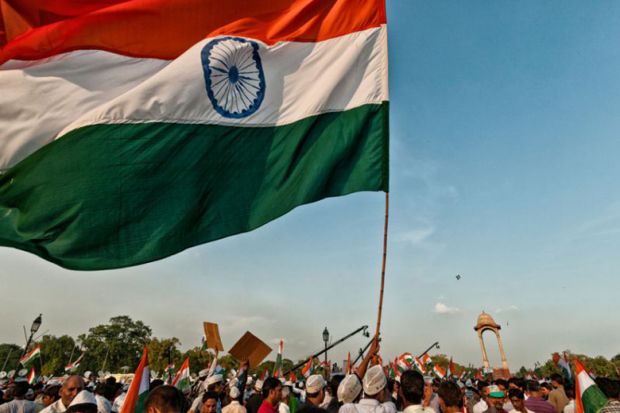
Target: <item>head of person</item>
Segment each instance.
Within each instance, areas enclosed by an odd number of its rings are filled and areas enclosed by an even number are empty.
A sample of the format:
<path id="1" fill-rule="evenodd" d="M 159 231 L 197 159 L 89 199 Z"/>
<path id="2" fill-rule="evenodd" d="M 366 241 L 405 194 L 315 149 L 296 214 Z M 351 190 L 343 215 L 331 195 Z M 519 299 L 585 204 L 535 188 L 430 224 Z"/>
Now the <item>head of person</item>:
<path id="1" fill-rule="evenodd" d="M 217 405 L 219 397 L 219 393 L 208 391 L 203 394 L 202 401 L 201 413 L 216 413 L 217 409 Z"/>
<path id="2" fill-rule="evenodd" d="M 67 378 L 62 385 L 59 391 L 59 395 L 61 399 L 64 406 L 69 406 L 78 393 L 83 392 L 85 384 L 81 376 L 74 375 Z"/>
<path id="3" fill-rule="evenodd" d="M 487 403 L 492 405 L 498 410 L 502 411 L 505 398 L 505 392 L 500 389 L 498 385 L 491 385 L 488 389 Z"/>
<path id="4" fill-rule="evenodd" d="M 45 387 L 42 393 L 42 401 L 44 406 L 46 407 L 50 405 L 59 399 L 59 393 L 61 386 L 59 385 L 47 385 L 49 386 Z"/>
<path id="5" fill-rule="evenodd" d="M 356 402 L 361 395 L 362 391 L 362 384 L 356 374 L 349 374 L 341 381 L 336 393 L 339 403 L 352 403 Z"/>
<path id="6" fill-rule="evenodd" d="M 337 392 L 340 384 L 343 380 L 345 376 L 342 374 L 334 374 L 329 381 L 329 385 L 328 386 L 330 394 L 334 397 L 338 396 L 337 395 Z"/>
<path id="7" fill-rule="evenodd" d="M 375 399 L 380 402 L 384 402 L 386 397 L 387 381 L 383 368 L 379 365 L 374 365 L 367 370 L 363 380 L 363 390 L 366 398 Z"/>
<path id="8" fill-rule="evenodd" d="M 563 378 L 560 374 L 556 373 L 555 373 L 550 376 L 550 378 L 552 387 L 555 388 L 562 387 L 564 383 L 564 379 Z"/>
<path id="9" fill-rule="evenodd" d="M 424 395 L 424 391 L 425 383 L 424 378 L 421 373 L 413 370 L 407 370 L 401 375 L 400 384 L 400 395 L 404 402 L 405 406 L 422 404 L 422 400 Z"/>
<path id="10" fill-rule="evenodd" d="M 185 397 L 180 390 L 173 386 L 167 385 L 160 385 L 150 392 L 145 402 L 144 411 L 147 413 L 185 413 L 187 410 L 187 405 Z"/>
<path id="11" fill-rule="evenodd" d="M 275 407 L 281 399 L 281 395 L 282 383 L 278 379 L 273 377 L 268 377 L 264 382 L 262 388 L 262 392 L 263 400 L 265 400 L 273 406 Z"/>
<path id="12" fill-rule="evenodd" d="M 239 401 L 241 394 L 240 390 L 235 386 L 232 386 L 228 392 L 228 395 L 231 402 L 234 401 Z"/>
<path id="13" fill-rule="evenodd" d="M 28 391 L 30 387 L 27 381 L 21 380 L 23 381 L 16 381 L 10 386 L 11 390 L 12 397 L 19 400 L 25 398 Z"/>
<path id="14" fill-rule="evenodd" d="M 448 381 L 443 381 L 440 385 L 438 392 L 439 401 L 442 412 L 445 412 L 458 410 L 462 402 L 462 395 L 461 390 L 458 385 L 452 382 Z"/>
<path id="15" fill-rule="evenodd" d="M 164 381 L 160 379 L 155 379 L 150 382 L 149 391 L 152 391 L 158 387 L 164 385 Z"/>
<path id="16" fill-rule="evenodd" d="M 207 392 L 213 392 L 217 393 L 221 395 L 224 391 L 224 387 L 223 376 L 218 374 L 214 374 L 206 379 L 205 383 L 207 388 Z"/>
<path id="17" fill-rule="evenodd" d="M 552 387 L 550 383 L 542 383 L 540 386 L 540 393 L 543 398 L 547 399 L 549 394 L 552 389 Z"/>
<path id="18" fill-rule="evenodd" d="M 519 411 L 523 411 L 524 407 L 524 394 L 521 390 L 517 388 L 512 388 L 514 389 L 510 389 L 508 393 L 508 397 L 515 410 Z"/>
<path id="19" fill-rule="evenodd" d="M 325 389 L 327 384 L 325 380 L 321 375 L 316 374 L 308 377 L 306 381 L 306 400 L 311 404 L 315 406 L 319 406 L 323 402 L 325 398 Z"/>
<path id="20" fill-rule="evenodd" d="M 502 379 L 499 379 L 495 381 L 495 384 L 499 387 L 501 391 L 506 392 L 508 388 L 508 383 L 506 380 Z"/>
<path id="21" fill-rule="evenodd" d="M 565 393 L 568 399 L 572 400 L 575 399 L 575 390 L 574 386 L 570 385 L 565 387 Z"/>
<path id="22" fill-rule="evenodd" d="M 481 398 L 486 399 L 488 396 L 488 391 L 489 383 L 485 381 L 479 381 L 477 385 Z"/>
<path id="23" fill-rule="evenodd" d="M 595 382 L 608 399 L 617 400 L 620 396 L 620 388 L 618 380 L 613 380 L 609 378 L 603 377 L 597 377 Z"/>
<path id="24" fill-rule="evenodd" d="M 97 404 L 96 399 L 94 394 L 87 390 L 80 390 L 73 398 L 66 411 L 66 413 L 97 413 Z"/>
<path id="25" fill-rule="evenodd" d="M 526 384 L 526 392 L 529 397 L 540 397 L 540 385 L 537 381 L 533 380 L 529 380 Z"/>

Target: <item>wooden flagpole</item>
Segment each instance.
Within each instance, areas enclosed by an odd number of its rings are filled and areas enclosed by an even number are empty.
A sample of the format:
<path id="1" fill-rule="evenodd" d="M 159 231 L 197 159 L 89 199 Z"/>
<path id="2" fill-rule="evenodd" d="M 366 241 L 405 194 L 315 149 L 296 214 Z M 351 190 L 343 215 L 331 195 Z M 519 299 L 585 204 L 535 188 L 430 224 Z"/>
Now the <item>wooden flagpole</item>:
<path id="1" fill-rule="evenodd" d="M 379 299 L 378 314 L 377 325 L 375 334 L 379 336 L 381 324 L 382 310 L 384 292 L 385 276 L 387 249 L 388 222 L 389 214 L 389 192 L 385 192 L 385 214 L 384 227 L 383 246 L 383 250 L 381 272 L 380 295 Z"/>

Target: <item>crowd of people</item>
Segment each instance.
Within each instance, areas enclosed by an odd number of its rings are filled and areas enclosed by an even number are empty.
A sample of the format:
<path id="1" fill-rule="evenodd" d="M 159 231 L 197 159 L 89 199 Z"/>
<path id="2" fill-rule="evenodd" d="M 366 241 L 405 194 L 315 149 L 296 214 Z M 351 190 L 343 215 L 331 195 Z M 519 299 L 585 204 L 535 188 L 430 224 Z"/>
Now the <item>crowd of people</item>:
<path id="1" fill-rule="evenodd" d="M 383 366 L 373 363 L 379 348 L 376 340 L 359 366 L 350 374 L 335 374 L 327 379 L 322 375 L 312 374 L 304 381 L 294 382 L 272 377 L 262 380 L 249 375 L 248 362 L 243 362 L 235 376 L 227 378 L 210 370 L 202 370 L 191 387 L 183 391 L 159 379 L 151 381 L 149 394 L 140 412 L 148 413 L 410 413 L 576 413 L 574 387 L 558 374 L 552 375 L 549 380 L 534 380 L 514 377 L 509 379 L 483 380 L 439 379 L 425 376 L 415 370 L 407 370 L 394 379 L 387 378 Z M 32 386 L 25 380 L 16 379 L 1 385 L 0 413 L 117 413 L 121 411 L 129 386 L 110 377 L 101 381 L 75 375 L 58 382 L 38 383 Z M 620 381 L 607 378 L 597 378 L 596 383 L 609 400 L 599 413 L 620 413 Z"/>

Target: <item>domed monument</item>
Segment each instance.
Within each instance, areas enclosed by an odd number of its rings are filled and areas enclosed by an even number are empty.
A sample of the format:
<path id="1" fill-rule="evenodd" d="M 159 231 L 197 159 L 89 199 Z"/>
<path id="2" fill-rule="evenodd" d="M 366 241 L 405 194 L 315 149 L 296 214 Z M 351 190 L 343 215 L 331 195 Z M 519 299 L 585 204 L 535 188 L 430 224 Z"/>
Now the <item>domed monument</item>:
<path id="1" fill-rule="evenodd" d="M 495 322 L 491 315 L 483 311 L 479 316 L 474 330 L 478 333 L 482 354 L 483 362 L 483 366 L 486 371 L 490 370 L 491 368 L 483 338 L 483 333 L 486 331 L 492 331 L 495 335 L 498 342 L 502 365 L 501 369 L 493 369 L 493 376 L 497 378 L 500 377 L 509 377 L 510 375 L 506 356 L 504 350 L 499 331 L 501 330 L 501 326 Z"/>

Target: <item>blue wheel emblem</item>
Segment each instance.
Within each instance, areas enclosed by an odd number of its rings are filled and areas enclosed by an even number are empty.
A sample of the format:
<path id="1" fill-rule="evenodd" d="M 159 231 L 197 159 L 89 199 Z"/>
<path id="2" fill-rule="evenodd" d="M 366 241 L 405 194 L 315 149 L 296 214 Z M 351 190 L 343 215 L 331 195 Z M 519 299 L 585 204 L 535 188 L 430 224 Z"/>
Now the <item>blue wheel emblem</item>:
<path id="1" fill-rule="evenodd" d="M 255 42 L 241 38 L 233 37 L 223 37 L 212 40 L 202 48 L 201 57 L 206 86 L 207 94 L 215 110 L 224 117 L 237 119 L 249 116 L 258 110 L 263 100 L 265 92 L 265 79 L 259 52 L 259 45 Z"/>

